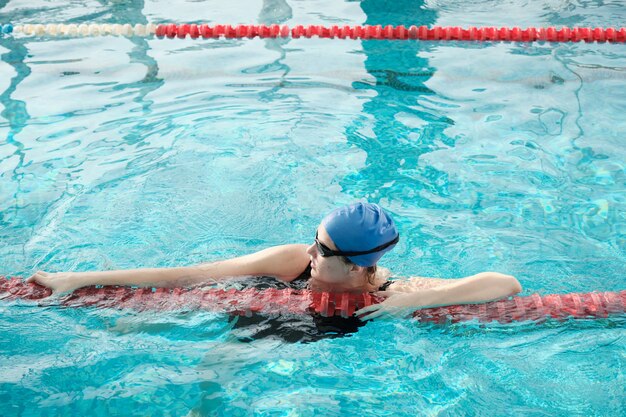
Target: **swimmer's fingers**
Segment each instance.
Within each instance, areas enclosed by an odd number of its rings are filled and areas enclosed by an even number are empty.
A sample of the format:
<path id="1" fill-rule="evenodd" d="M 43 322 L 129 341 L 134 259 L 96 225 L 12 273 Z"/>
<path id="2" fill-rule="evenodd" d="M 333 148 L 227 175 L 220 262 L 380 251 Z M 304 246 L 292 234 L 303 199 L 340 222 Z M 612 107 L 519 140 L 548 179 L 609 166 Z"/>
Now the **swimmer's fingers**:
<path id="1" fill-rule="evenodd" d="M 355 313 L 356 315 L 360 320 L 365 321 L 380 317 L 383 313 L 384 312 L 379 309 L 378 305 L 372 305 L 356 311 Z"/>
<path id="2" fill-rule="evenodd" d="M 387 307 L 382 304 L 374 304 L 360 309 L 355 312 L 356 316 L 365 321 L 377 318 L 386 318 L 395 317 L 394 311 L 395 309 Z"/>
<path id="3" fill-rule="evenodd" d="M 36 272 L 24 281 L 27 283 L 38 283 L 42 285 L 45 285 L 45 281 L 49 278 L 50 274 L 44 271 L 36 271 Z"/>
<path id="4" fill-rule="evenodd" d="M 364 307 L 354 312 L 362 321 L 369 320 L 380 317 L 386 313 L 385 304 L 385 300 L 381 303 L 373 304 L 369 306 Z M 386 298 L 395 294 L 395 291 L 378 291 L 373 294 L 379 297 Z"/>
<path id="5" fill-rule="evenodd" d="M 412 303 L 413 301 L 412 296 L 405 294 L 400 295 L 398 292 L 392 291 L 381 291 L 374 293 L 377 295 L 387 297 L 386 300 L 378 304 L 371 305 L 358 310 L 354 313 L 362 320 L 369 320 L 382 317 L 389 317 L 404 318 L 410 316 L 416 308 Z"/>
<path id="6" fill-rule="evenodd" d="M 51 289 L 54 294 L 58 294 L 72 291 L 79 286 L 77 286 L 73 277 L 73 273 L 60 272 L 58 273 L 50 273 L 43 271 L 38 271 L 24 281 L 27 283 L 36 283 Z"/>

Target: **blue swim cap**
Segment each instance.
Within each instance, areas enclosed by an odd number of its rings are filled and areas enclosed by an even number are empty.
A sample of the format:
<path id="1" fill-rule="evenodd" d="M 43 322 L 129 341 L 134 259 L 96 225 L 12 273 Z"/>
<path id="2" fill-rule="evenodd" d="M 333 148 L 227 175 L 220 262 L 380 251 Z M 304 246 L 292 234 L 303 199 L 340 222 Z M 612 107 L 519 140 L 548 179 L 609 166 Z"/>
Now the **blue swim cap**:
<path id="1" fill-rule="evenodd" d="M 398 231 L 392 218 L 377 204 L 360 202 L 335 209 L 322 220 L 322 224 L 338 249 L 343 252 L 356 252 L 367 251 L 391 242 L 399 236 Z M 394 248 L 395 243 L 374 253 L 346 257 L 355 264 L 364 267 L 373 266 L 387 252 Z"/>

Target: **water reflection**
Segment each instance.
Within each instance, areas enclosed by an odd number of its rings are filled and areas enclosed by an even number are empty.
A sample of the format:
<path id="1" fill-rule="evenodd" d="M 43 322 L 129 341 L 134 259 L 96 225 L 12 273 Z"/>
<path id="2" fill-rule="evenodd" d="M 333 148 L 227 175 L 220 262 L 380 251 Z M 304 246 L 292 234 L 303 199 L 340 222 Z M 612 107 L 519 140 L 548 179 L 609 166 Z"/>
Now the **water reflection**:
<path id="1" fill-rule="evenodd" d="M 119 127 L 130 113 L 151 114 L 154 102 L 147 96 L 163 85 L 156 60 L 150 56 L 148 40 L 141 37 L 81 39 L 53 38 L 44 40 L 27 37 L 0 37 L 0 45 L 8 51 L 2 54 L 3 72 L 10 72 L 4 68 L 11 67 L 15 73 L 5 90 L 0 93 L 1 112 L 0 131 L 6 138 L 2 151 L 5 169 L 12 171 L 11 179 L 3 189 L 0 216 L 0 223 L 7 226 L 1 229 L 0 239 L 13 247 L 13 254 L 20 252 L 22 256 L 7 256 L 3 273 L 30 271 L 33 259 L 46 264 L 58 251 L 54 248 L 70 228 L 57 227 L 60 221 L 72 208 L 78 195 L 99 190 L 98 181 L 107 182 L 106 175 L 99 167 L 107 162 L 93 156 L 108 159 L 108 163 L 124 167 L 124 160 L 119 158 L 120 149 L 126 145 L 141 146 L 143 123 L 132 123 L 127 129 L 119 129 L 113 138 L 107 128 L 94 127 L 101 114 L 107 114 L 103 125 Z M 143 1 L 131 1 L 92 9 L 92 13 L 73 15 L 76 10 L 70 6 L 61 7 L 57 16 L 68 14 L 67 23 L 91 22 L 96 19 L 104 23 L 147 23 Z M 20 11 L 8 10 L 6 2 L 0 15 L 14 22 L 40 22 L 49 10 L 41 10 L 33 6 Z M 93 247 L 98 239 L 87 238 L 86 247 Z M 88 256 L 99 258 L 104 255 L 95 253 Z M 88 67 L 94 61 L 98 67 Z M 124 75 L 117 70 L 124 67 Z M 123 113 L 123 119 L 114 116 Z M 80 257 L 74 252 L 73 259 Z"/>
<path id="2" fill-rule="evenodd" d="M 439 178 L 445 181 L 445 173 L 426 167 L 420 167 L 419 156 L 436 148 L 436 140 L 443 136 L 442 131 L 451 121 L 440 112 L 426 109 L 419 105 L 420 100 L 435 94 L 425 83 L 433 74 L 434 69 L 429 66 L 428 60 L 420 56 L 429 48 L 424 43 L 411 41 L 401 42 L 371 40 L 362 42 L 363 50 L 367 57 L 364 64 L 375 83 L 357 81 L 352 86 L 358 90 L 374 90 L 376 94 L 364 104 L 362 113 L 346 131 L 349 143 L 364 150 L 367 155 L 365 166 L 355 174 L 344 177 L 340 183 L 345 191 L 357 198 L 367 198 L 371 201 L 379 202 L 383 200 L 392 208 L 405 197 L 415 197 L 420 189 L 431 188 L 431 184 Z M 360 4 L 367 16 L 366 25 L 429 25 L 434 23 L 437 15 L 431 10 L 425 10 L 423 1 L 410 1 L 390 2 L 375 0 L 367 0 Z"/>

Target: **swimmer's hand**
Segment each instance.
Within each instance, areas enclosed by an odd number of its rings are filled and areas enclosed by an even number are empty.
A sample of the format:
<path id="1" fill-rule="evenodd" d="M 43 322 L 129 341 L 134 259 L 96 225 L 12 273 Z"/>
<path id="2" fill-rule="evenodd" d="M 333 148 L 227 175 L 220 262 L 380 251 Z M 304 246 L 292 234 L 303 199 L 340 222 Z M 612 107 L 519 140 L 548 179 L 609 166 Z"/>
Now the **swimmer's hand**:
<path id="1" fill-rule="evenodd" d="M 420 308 L 420 292 L 414 292 L 410 293 L 397 291 L 378 291 L 373 294 L 380 297 L 387 297 L 383 302 L 359 309 L 355 313 L 357 317 L 364 321 L 376 318 L 405 318 L 411 316 L 414 311 Z"/>
<path id="2" fill-rule="evenodd" d="M 49 288 L 53 290 L 53 295 L 70 292 L 82 286 L 82 285 L 78 283 L 78 278 L 77 273 L 69 272 L 50 273 L 43 271 L 38 271 L 34 274 L 25 280 L 26 283 L 34 282 Z"/>

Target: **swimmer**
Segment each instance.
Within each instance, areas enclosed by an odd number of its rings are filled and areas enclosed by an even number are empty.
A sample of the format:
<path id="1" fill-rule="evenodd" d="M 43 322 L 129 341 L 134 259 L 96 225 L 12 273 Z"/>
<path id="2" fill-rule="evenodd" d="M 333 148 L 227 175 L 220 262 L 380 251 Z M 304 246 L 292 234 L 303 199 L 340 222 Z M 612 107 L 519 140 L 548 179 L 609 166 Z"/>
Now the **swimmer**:
<path id="1" fill-rule="evenodd" d="M 445 279 L 414 277 L 407 280 L 387 281 L 388 271 L 377 266 L 379 259 L 396 245 L 400 237 L 394 221 L 386 211 L 376 204 L 360 202 L 335 209 L 323 219 L 318 227 L 312 244 L 290 244 L 272 247 L 247 255 L 231 259 L 185 267 L 134 269 L 130 270 L 50 273 L 39 270 L 25 281 L 36 282 L 52 289 L 54 294 L 69 292 L 81 287 L 97 285 L 129 285 L 145 287 L 180 287 L 225 280 L 236 277 L 253 276 L 273 277 L 286 283 L 305 282 L 306 288 L 316 291 L 343 292 L 370 292 L 386 298 L 383 302 L 360 309 L 355 314 L 364 321 L 380 317 L 405 317 L 417 309 L 439 306 L 482 303 L 496 300 L 517 294 L 523 289 L 515 277 L 495 272 L 484 272 L 460 279 Z"/>

